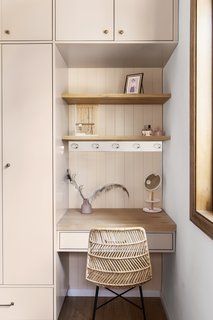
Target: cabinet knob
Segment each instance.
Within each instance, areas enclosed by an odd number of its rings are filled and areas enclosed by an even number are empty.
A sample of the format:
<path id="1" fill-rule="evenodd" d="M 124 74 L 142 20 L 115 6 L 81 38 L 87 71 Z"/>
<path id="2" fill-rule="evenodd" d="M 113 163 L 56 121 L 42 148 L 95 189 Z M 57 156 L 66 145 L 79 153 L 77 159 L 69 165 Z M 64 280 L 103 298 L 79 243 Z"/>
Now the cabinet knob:
<path id="1" fill-rule="evenodd" d="M 5 168 L 9 168 L 11 165 L 12 164 L 8 163 L 5 165 Z"/>
<path id="2" fill-rule="evenodd" d="M 103 33 L 107 35 L 109 32 L 110 31 L 106 29 L 102 31 L 104 32 Z"/>
<path id="3" fill-rule="evenodd" d="M 10 35 L 10 30 L 5 30 L 4 33 L 8 35 Z"/>
<path id="4" fill-rule="evenodd" d="M 125 34 L 124 33 L 124 30 L 120 30 L 117 32 L 121 35 Z"/>

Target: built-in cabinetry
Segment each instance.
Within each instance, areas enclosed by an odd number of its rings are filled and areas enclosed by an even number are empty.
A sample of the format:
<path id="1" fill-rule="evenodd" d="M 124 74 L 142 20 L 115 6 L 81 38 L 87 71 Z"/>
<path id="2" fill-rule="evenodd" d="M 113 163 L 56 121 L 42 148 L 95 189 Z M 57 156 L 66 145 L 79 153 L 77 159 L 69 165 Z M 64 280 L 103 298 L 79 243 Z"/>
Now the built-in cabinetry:
<path id="1" fill-rule="evenodd" d="M 0 319 L 30 319 L 52 320 L 53 308 L 53 287 L 45 288 L 53 285 L 53 232 L 52 165 L 52 44 L 2 44 L 2 127 L 3 136 L 2 140 L 3 160 L 2 166 L 3 172 L 3 210 L 0 220 L 3 219 L 3 228 L 1 228 L 1 239 L 3 239 L 3 256 L 1 260 L 3 264 L 2 285 L 0 289 Z M 6 308 L 1 305 L 14 303 Z"/>
<path id="2" fill-rule="evenodd" d="M 174 40 L 173 28 L 174 24 L 173 9 L 174 4 L 174 0 L 115 0 L 115 40 L 120 41 L 170 41 Z"/>
<path id="3" fill-rule="evenodd" d="M 0 319 L 5 320 L 53 320 L 53 288 L 31 288 L 33 287 L 25 288 L 19 288 L 0 288 L 0 302 L 1 300 L 0 308 Z M 1 307 L 2 303 L 6 306 Z"/>
<path id="4" fill-rule="evenodd" d="M 140 134 L 136 136 L 130 135 L 120 136 L 106 135 L 108 136 L 92 135 L 85 135 L 81 136 L 77 135 L 71 136 L 64 136 L 62 141 L 74 141 L 77 143 L 69 143 L 69 151 L 119 151 L 123 152 L 128 151 L 135 152 L 133 151 L 148 152 L 152 151 L 155 152 L 157 151 L 162 152 L 162 143 L 158 143 L 164 141 L 171 139 L 167 136 L 155 136 L 155 135 L 147 137 Z M 152 107 L 154 103 L 155 104 L 164 104 L 171 98 L 171 94 L 72 94 L 66 93 L 61 96 L 67 104 L 81 104 L 85 105 L 92 104 L 101 104 L 108 105 L 112 104 L 117 106 L 122 105 L 127 107 L 132 104 L 137 106 L 138 105 L 144 105 Z M 102 141 L 102 143 L 88 143 L 88 141 L 93 142 Z M 143 144 L 135 143 L 137 141 L 143 141 Z"/>
<path id="5" fill-rule="evenodd" d="M 126 128 L 135 116 L 136 127 L 141 125 L 141 113 L 136 111 L 137 105 L 145 104 L 144 113 L 148 112 L 147 105 L 151 105 L 161 120 L 161 109 L 154 109 L 156 104 L 163 105 L 171 96 L 159 94 L 127 96 L 123 94 L 82 96 L 71 95 L 60 97 L 67 84 L 68 67 L 109 67 L 164 67 L 177 44 L 177 0 L 54 0 L 0 0 L 0 72 L 0 102 L 1 106 L 0 119 L 2 127 L 0 131 L 1 152 L 0 191 L 0 319 L 9 320 L 56 320 L 58 314 L 68 287 L 67 272 L 61 256 L 54 255 L 54 231 L 56 231 L 56 221 L 68 205 L 68 185 L 63 175 L 68 167 L 68 151 L 97 151 L 103 142 L 103 151 L 118 151 L 116 140 L 119 136 L 119 146 L 126 146 L 119 155 L 111 154 L 108 159 L 101 153 L 90 153 L 94 169 L 95 163 L 104 164 L 97 170 L 102 175 L 106 171 L 105 164 L 121 163 L 119 174 L 135 163 L 141 168 L 145 162 L 152 163 L 152 157 L 148 155 L 154 150 L 157 158 L 162 149 L 162 143 L 170 137 L 156 137 L 157 144 L 153 143 L 153 138 L 143 139 L 134 127 Z M 113 112 L 112 104 L 117 105 L 118 114 L 123 115 L 123 110 L 121 105 L 125 105 L 126 114 L 132 116 L 125 129 L 130 134 L 122 137 L 123 129 L 118 137 L 108 127 L 105 136 L 100 134 L 93 142 L 91 137 L 78 142 L 76 136 L 65 136 L 68 125 L 61 124 L 69 112 L 64 104 L 64 100 L 70 105 L 81 103 L 103 104 L 102 109 L 104 117 L 108 114 L 107 107 Z M 151 237 L 153 251 L 162 250 L 170 252 L 174 250 L 174 229 L 160 236 L 160 244 L 153 230 Z M 53 62 L 51 49 L 57 45 L 63 62 L 55 73 L 58 82 L 55 86 L 52 68 Z M 58 247 L 59 251 L 75 250 L 73 238 L 75 233 L 70 234 L 68 230 L 62 230 L 61 240 L 69 240 L 64 247 Z M 131 156 L 124 157 L 124 153 L 131 151 L 130 146 L 145 153 Z M 55 170 L 53 166 L 52 136 L 57 140 L 55 150 Z M 53 107 L 55 107 L 58 127 L 53 130 Z M 85 230 L 83 246 L 85 252 L 89 229 Z M 54 86 L 56 90 L 56 105 L 61 107 L 60 112 L 52 100 Z M 142 183 L 135 184 L 138 198 L 143 196 L 139 193 Z M 80 158 L 80 153 L 72 152 L 73 160 Z M 53 218 L 53 206 L 55 202 L 56 219 Z M 139 171 L 138 181 L 142 178 L 143 171 Z M 53 179 L 58 185 L 53 189 Z M 145 121 L 150 121 L 151 112 Z M 79 144 L 79 149 L 72 148 Z M 57 33 L 53 39 L 54 29 Z M 121 88 L 114 92 L 122 92 Z M 108 130 L 112 135 L 109 139 Z M 56 201 L 56 196 L 62 199 Z M 106 196 L 106 202 L 111 201 Z"/>
<path id="6" fill-rule="evenodd" d="M 93 214 L 84 216 L 80 212 L 80 210 L 74 209 L 69 209 L 59 222 L 57 227 L 58 233 L 58 243 L 57 247 L 59 252 L 87 252 L 89 234 L 89 230 L 93 228 L 108 227 L 110 224 L 110 227 L 135 227 L 141 224 L 146 229 L 149 248 L 150 252 L 174 252 L 175 248 L 175 235 L 176 225 L 168 215 L 164 211 L 157 215 L 148 215 L 141 209 L 95 209 Z"/>
<path id="7" fill-rule="evenodd" d="M 0 11 L 1 15 L 0 19 L 1 23 L 1 39 L 4 41 L 9 41 L 13 40 L 17 41 L 26 40 L 52 40 L 52 0 L 0 0 L 0 5 L 1 9 Z"/>
<path id="8" fill-rule="evenodd" d="M 92 1 L 82 0 L 77 1 L 71 0 L 56 0 L 56 40 L 63 41 L 108 41 L 112 40 L 119 41 L 171 41 L 175 40 L 175 30 L 174 26 L 176 21 L 174 14 L 175 0 L 90 0 Z"/>
<path id="9" fill-rule="evenodd" d="M 71 0 L 56 0 L 56 39 L 59 40 L 66 41 L 73 40 L 77 41 L 86 40 L 94 40 L 98 41 L 101 40 L 105 41 L 109 40 L 113 40 L 114 36 L 113 35 L 113 6 L 114 0 L 77 0 L 79 1 Z"/>

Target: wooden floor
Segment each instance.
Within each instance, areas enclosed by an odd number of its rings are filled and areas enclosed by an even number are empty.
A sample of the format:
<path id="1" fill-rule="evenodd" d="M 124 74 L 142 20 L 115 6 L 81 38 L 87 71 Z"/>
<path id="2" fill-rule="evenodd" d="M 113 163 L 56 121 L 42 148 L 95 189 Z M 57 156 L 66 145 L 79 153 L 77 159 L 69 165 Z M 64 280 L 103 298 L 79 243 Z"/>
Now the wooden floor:
<path id="1" fill-rule="evenodd" d="M 143 320 L 143 317 L 139 309 L 124 301 L 117 299 L 111 303 L 96 311 L 96 320 Z M 58 320 L 92 320 L 93 298 L 87 297 L 67 297 L 64 304 L 60 315 Z M 166 320 L 166 316 L 161 303 L 160 298 L 145 298 L 145 305 L 147 320 Z M 99 302 L 101 303 L 105 302 L 108 298 L 99 298 Z M 136 303 L 140 303 L 139 298 L 131 298 Z"/>

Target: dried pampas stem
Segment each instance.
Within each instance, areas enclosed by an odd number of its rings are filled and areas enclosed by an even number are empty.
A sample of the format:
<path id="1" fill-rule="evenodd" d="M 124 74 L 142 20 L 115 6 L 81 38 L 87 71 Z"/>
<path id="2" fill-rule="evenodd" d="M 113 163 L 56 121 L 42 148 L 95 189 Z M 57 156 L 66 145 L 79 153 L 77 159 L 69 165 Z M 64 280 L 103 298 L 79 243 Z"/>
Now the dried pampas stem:
<path id="1" fill-rule="evenodd" d="M 114 189 L 120 189 L 124 191 L 128 196 L 129 198 L 129 193 L 128 191 L 123 185 L 119 184 L 108 184 L 99 189 L 95 191 L 91 197 L 89 198 L 90 202 L 94 201 L 97 197 L 101 195 L 102 192 L 106 192 L 105 193 L 110 191 Z"/>
<path id="2" fill-rule="evenodd" d="M 67 173 L 66 177 L 74 187 L 74 188 L 78 190 L 83 200 L 87 200 L 86 199 L 90 202 L 94 201 L 94 200 L 104 192 L 108 192 L 114 189 L 120 189 L 124 191 L 128 196 L 129 198 L 129 193 L 125 186 L 124 186 L 120 184 L 112 183 L 114 184 L 108 184 L 95 191 L 92 196 L 88 198 L 84 197 L 83 193 L 82 192 L 84 186 L 82 185 L 79 186 L 76 181 L 76 174 L 72 174 L 71 176 L 69 169 L 67 169 Z"/>

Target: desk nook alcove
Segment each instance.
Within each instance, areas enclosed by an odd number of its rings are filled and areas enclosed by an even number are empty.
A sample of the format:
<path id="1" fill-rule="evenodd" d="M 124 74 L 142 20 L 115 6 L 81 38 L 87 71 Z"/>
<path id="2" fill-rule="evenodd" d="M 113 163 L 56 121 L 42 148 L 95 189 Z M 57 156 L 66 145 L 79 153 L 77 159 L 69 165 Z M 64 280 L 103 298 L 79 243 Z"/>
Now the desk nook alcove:
<path id="1" fill-rule="evenodd" d="M 70 45 L 59 45 L 56 49 L 56 132 L 56 164 L 58 171 L 56 178 L 57 209 L 56 243 L 57 253 L 58 311 L 62 305 L 64 296 L 94 296 L 95 287 L 85 280 L 86 261 L 89 231 L 93 228 L 104 227 L 131 227 L 140 226 L 144 227 L 147 233 L 153 271 L 153 279 L 143 287 L 145 296 L 160 297 L 161 289 L 162 258 L 164 254 L 173 254 L 175 250 L 176 224 L 164 211 L 158 213 L 150 214 L 143 211 L 149 193 L 144 187 L 145 178 L 151 173 L 159 174 L 162 178 L 166 177 L 162 167 L 162 159 L 164 146 L 172 139 L 163 129 L 163 107 L 172 96 L 172 92 L 163 93 L 163 71 L 161 66 L 153 68 L 147 67 L 145 61 L 137 62 L 137 67 L 131 67 L 124 62 L 122 66 L 103 63 L 99 68 L 95 68 L 93 62 L 86 56 L 86 67 L 79 67 L 76 56 L 73 63 L 66 57 L 71 56 Z M 83 201 L 77 191 L 66 179 L 66 169 L 75 175 L 79 185 L 83 185 L 83 191 L 86 197 L 102 186 L 113 183 L 125 186 L 129 193 L 128 198 L 122 190 L 116 189 L 100 195 L 92 204 L 93 209 L 91 214 L 81 214 L 80 208 Z M 123 94 L 126 76 L 140 73 L 144 74 L 143 82 L 144 94 Z M 162 134 L 147 136 L 142 135 L 142 131 L 145 125 L 150 125 L 153 130 L 159 130 Z M 155 196 L 159 199 L 158 206 L 163 208 L 162 193 L 162 185 L 155 192 Z M 81 123 L 80 131 L 85 126 L 94 126 L 91 134 L 79 133 L 78 128 Z M 82 112 L 88 109 L 88 117 L 82 116 Z M 63 307 L 59 318 L 63 320 Z M 137 291 L 133 291 L 132 296 L 138 296 Z M 100 295 L 105 295 L 103 290 Z"/>

